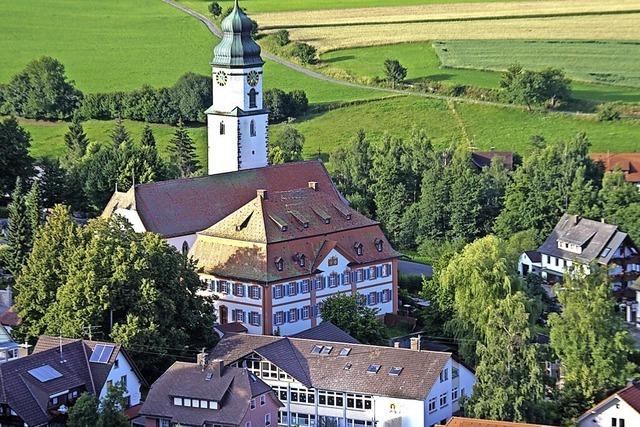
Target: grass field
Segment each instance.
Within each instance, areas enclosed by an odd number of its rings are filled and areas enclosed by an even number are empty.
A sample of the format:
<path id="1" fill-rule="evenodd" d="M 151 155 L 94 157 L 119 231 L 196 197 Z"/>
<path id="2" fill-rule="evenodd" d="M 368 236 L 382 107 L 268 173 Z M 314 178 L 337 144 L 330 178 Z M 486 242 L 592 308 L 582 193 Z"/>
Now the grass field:
<path id="1" fill-rule="evenodd" d="M 19 119 L 21 126 L 28 130 L 32 137 L 32 142 L 30 152 L 33 157 L 60 157 L 64 155 L 65 150 L 64 135 L 68 129 L 69 123 L 63 122 L 45 122 Z M 114 126 L 114 121 L 103 121 L 91 120 L 83 123 L 85 131 L 90 141 L 106 142 L 110 141 L 110 132 Z M 151 125 L 161 154 L 168 156 L 167 148 L 175 129 L 167 125 Z M 206 127 L 195 127 L 188 130 L 196 145 L 198 157 L 201 161 L 206 160 Z M 124 124 L 134 140 L 139 141 L 145 123 L 125 120 Z"/>
<path id="2" fill-rule="evenodd" d="M 406 6 L 428 4 L 482 3 L 503 2 L 506 0 L 241 0 L 240 4 L 248 13 L 281 12 L 312 10 L 331 10 L 351 8 L 381 7 L 386 6 Z M 178 0 L 196 10 L 206 13 L 211 0 Z M 234 0 L 217 0 L 223 9 L 233 6 Z"/>
<path id="3" fill-rule="evenodd" d="M 327 67 L 342 69 L 356 77 L 383 77 L 383 61 L 388 58 L 397 59 L 408 69 L 408 81 L 428 79 L 452 85 L 461 84 L 489 88 L 498 88 L 501 77 L 501 73 L 473 68 L 490 68 L 501 71 L 516 61 L 528 68 L 538 69 L 545 66 L 554 66 L 564 69 L 571 78 L 598 81 L 605 74 L 611 78 L 616 75 L 616 83 L 640 83 L 640 43 L 607 42 L 597 43 L 591 42 L 501 41 L 452 41 L 435 43 L 439 56 L 430 42 L 424 42 L 345 49 L 328 52 L 320 57 Z M 575 98 L 599 101 L 613 101 L 640 102 L 640 88 L 621 87 L 608 84 L 592 84 L 575 81 L 573 85 Z M 461 65 L 472 68 L 441 68 L 441 58 L 445 59 L 444 64 L 456 67 Z"/>
<path id="4" fill-rule="evenodd" d="M 320 152 L 326 154 L 349 142 L 359 129 L 365 129 L 372 140 L 377 141 L 386 133 L 392 136 L 408 137 L 413 129 L 425 129 L 434 143 L 443 146 L 455 141 L 467 139 L 480 149 L 490 149 L 514 151 L 525 155 L 531 150 L 530 139 L 532 135 L 541 135 L 550 140 L 568 138 L 579 132 L 586 132 L 592 143 L 592 151 L 640 151 L 640 121 L 598 122 L 593 119 L 553 113 L 530 113 L 518 109 L 456 103 L 454 112 L 452 105 L 444 101 L 410 97 L 398 97 L 339 109 L 291 124 L 305 135 L 306 141 L 304 151 L 305 157 L 314 157 Z M 272 126 L 271 135 L 272 141 L 286 125 Z"/>
<path id="5" fill-rule="evenodd" d="M 212 53 L 212 41 L 205 27 L 196 23 L 193 19 L 158 0 L 28 0 L 1 0 L 0 8 L 0 82 L 6 82 L 28 62 L 42 55 L 54 56 L 65 65 L 69 77 L 74 80 L 81 90 L 90 92 L 134 89 L 145 83 L 155 86 L 171 86 L 181 74 L 190 71 L 207 74 Z"/>
<path id="6" fill-rule="evenodd" d="M 481 19 L 523 16 L 552 16 L 557 15 L 624 12 L 640 10 L 640 0 L 530 0 L 526 1 L 479 3 L 461 3 L 435 4 L 428 2 L 411 6 L 401 6 L 386 4 L 382 7 L 367 6 L 362 8 L 351 8 L 340 10 L 339 14 L 332 10 L 315 10 L 311 7 L 300 11 L 288 12 L 253 13 L 252 17 L 265 29 L 274 28 L 293 28 L 301 26 L 309 27 L 322 26 L 357 25 L 379 23 Z"/>

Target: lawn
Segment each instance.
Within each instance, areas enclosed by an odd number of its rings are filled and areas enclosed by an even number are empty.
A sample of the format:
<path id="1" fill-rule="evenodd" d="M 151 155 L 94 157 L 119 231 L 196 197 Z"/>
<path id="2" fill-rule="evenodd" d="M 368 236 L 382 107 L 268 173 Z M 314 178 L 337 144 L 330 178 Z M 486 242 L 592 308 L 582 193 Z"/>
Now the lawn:
<path id="1" fill-rule="evenodd" d="M 465 134 L 474 146 L 486 150 L 492 149 L 514 151 L 525 155 L 531 150 L 530 139 L 532 135 L 540 135 L 550 140 L 568 138 L 579 132 L 586 132 L 592 143 L 592 150 L 618 152 L 640 150 L 640 121 L 599 122 L 591 118 L 572 116 L 556 113 L 532 113 L 512 108 L 456 103 L 455 109 L 459 118 L 455 117 L 450 103 L 444 101 L 413 97 L 397 97 L 334 110 L 318 116 L 291 124 L 304 134 L 306 139 L 304 150 L 305 157 L 316 157 L 319 152 L 325 155 L 348 143 L 359 129 L 364 129 L 373 143 L 378 143 L 384 135 L 407 138 L 414 129 L 424 129 L 435 144 L 442 146 L 465 139 Z M 275 140 L 286 124 L 271 127 L 271 140 Z"/>
<path id="2" fill-rule="evenodd" d="M 192 18 L 158 0 L 28 0 L 1 0 L 0 8 L 0 82 L 6 82 L 28 62 L 42 55 L 54 56 L 65 65 L 69 77 L 74 80 L 80 89 L 87 92 L 129 90 L 145 84 L 156 86 L 168 86 L 173 84 L 179 76 L 188 71 L 208 74 L 213 44 L 207 29 Z"/>
<path id="3" fill-rule="evenodd" d="M 65 151 L 64 135 L 68 129 L 69 123 L 63 122 L 47 122 L 19 119 L 21 126 L 28 130 L 32 137 L 32 143 L 30 152 L 33 157 L 61 157 Z M 110 141 L 110 132 L 114 126 L 114 121 L 103 121 L 91 120 L 82 124 L 90 141 L 106 142 Z M 167 148 L 175 129 L 167 125 L 151 125 L 161 154 L 168 156 Z M 199 159 L 206 165 L 206 127 L 190 127 L 189 132 L 195 143 Z M 125 126 L 135 141 L 139 140 L 145 123 L 128 120 L 124 120 Z"/>
<path id="4" fill-rule="evenodd" d="M 564 69 L 570 77 L 582 80 L 601 81 L 603 75 L 617 76 L 616 83 L 640 82 L 640 43 L 606 42 L 560 42 L 511 40 L 507 41 L 458 41 L 434 42 L 435 50 L 430 42 L 406 43 L 399 44 L 335 50 L 321 55 L 323 65 L 344 70 L 354 77 L 383 77 L 383 63 L 385 59 L 398 59 L 408 70 L 407 80 L 414 81 L 429 79 L 452 85 L 459 84 L 490 88 L 498 88 L 501 77 L 501 73 L 472 68 L 503 70 L 516 60 L 527 68 L 539 69 L 545 66 L 552 66 Z M 640 89 L 606 84 L 593 84 L 576 81 L 573 85 L 575 98 L 599 101 L 613 101 L 640 102 Z M 450 67 L 441 67 L 441 57 Z M 470 68 L 451 68 L 463 66 Z M 624 48 L 630 48 L 626 54 Z M 576 51 L 570 51 L 573 46 Z"/>
<path id="5" fill-rule="evenodd" d="M 388 6 L 405 6 L 429 4 L 475 3 L 503 2 L 506 0 L 241 0 L 240 5 L 249 13 L 276 12 L 298 11 L 305 10 L 322 10 L 327 9 L 331 10 L 351 8 L 381 7 Z M 179 0 L 179 1 L 200 12 L 206 13 L 211 0 Z M 223 9 L 233 6 L 234 0 L 217 0 Z"/>

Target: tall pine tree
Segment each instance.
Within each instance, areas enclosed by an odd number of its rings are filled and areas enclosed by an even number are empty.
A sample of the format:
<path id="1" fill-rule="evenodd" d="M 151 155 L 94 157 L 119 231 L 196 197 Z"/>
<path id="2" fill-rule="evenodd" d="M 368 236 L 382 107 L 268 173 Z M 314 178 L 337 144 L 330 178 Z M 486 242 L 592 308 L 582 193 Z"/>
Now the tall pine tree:
<path id="1" fill-rule="evenodd" d="M 42 218 L 42 205 L 40 185 L 38 181 L 34 181 L 29 192 L 25 198 L 26 212 L 29 223 L 31 240 L 29 246 L 33 247 L 33 240 L 41 224 Z"/>
<path id="2" fill-rule="evenodd" d="M 123 121 L 119 118 L 116 121 L 115 126 L 110 135 L 112 139 L 114 146 L 117 147 L 124 143 L 131 143 L 131 137 L 129 133 L 124 125 Z"/>
<path id="3" fill-rule="evenodd" d="M 171 145 L 169 149 L 172 161 L 179 169 L 181 177 L 188 177 L 194 175 L 198 170 L 200 166 L 196 155 L 194 143 L 185 127 L 181 119 L 171 141 Z"/>
<path id="4" fill-rule="evenodd" d="M 148 123 L 146 123 L 143 129 L 142 137 L 140 142 L 143 147 L 150 147 L 155 148 L 156 146 L 156 142 L 152 129 Z"/>
<path id="5" fill-rule="evenodd" d="M 32 239 L 30 218 L 27 211 L 27 207 L 23 187 L 22 180 L 18 177 L 11 198 L 11 202 L 8 207 L 9 213 L 9 221 L 8 244 L 7 262 L 9 270 L 16 278 L 20 273 L 24 264 L 25 264 L 31 250 L 31 245 Z"/>
<path id="6" fill-rule="evenodd" d="M 80 118 L 78 114 L 74 114 L 71 125 L 70 125 L 68 130 L 64 137 L 67 149 L 65 157 L 65 163 L 69 165 L 73 164 L 85 155 L 88 143 L 89 143 L 88 137 L 84 131 Z"/>

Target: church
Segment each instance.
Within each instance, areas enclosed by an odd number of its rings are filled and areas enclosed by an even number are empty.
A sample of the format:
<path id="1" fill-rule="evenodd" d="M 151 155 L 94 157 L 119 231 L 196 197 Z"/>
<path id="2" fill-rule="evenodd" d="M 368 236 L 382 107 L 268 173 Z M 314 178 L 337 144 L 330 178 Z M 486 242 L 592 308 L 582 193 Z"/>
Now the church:
<path id="1" fill-rule="evenodd" d="M 215 48 L 212 64 L 213 102 L 207 111 L 208 141 L 208 176 L 134 185 L 126 192 L 115 192 L 101 216 L 119 215 L 126 218 L 137 232 L 157 232 L 179 251 L 195 259 L 201 279 L 208 285 L 207 292 L 216 295 L 216 317 L 221 325 L 238 321 L 252 334 L 292 335 L 321 323 L 320 310 L 325 299 L 340 293 L 360 294 L 368 306 L 378 309 L 378 314 L 395 313 L 398 308 L 397 260 L 400 254 L 391 247 L 379 224 L 354 210 L 336 188 L 322 162 L 316 160 L 268 166 L 268 112 L 263 103 L 263 64 L 260 48 L 251 35 L 252 23 L 236 2 L 234 9 L 222 22 L 223 38 Z"/>

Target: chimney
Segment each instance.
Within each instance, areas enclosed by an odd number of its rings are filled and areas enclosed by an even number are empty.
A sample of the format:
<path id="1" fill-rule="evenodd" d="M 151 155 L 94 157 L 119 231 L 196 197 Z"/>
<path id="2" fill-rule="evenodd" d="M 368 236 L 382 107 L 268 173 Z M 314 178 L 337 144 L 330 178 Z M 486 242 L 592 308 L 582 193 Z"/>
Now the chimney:
<path id="1" fill-rule="evenodd" d="M 579 215 L 572 215 L 573 225 L 577 225 L 579 222 L 581 218 Z"/>
<path id="2" fill-rule="evenodd" d="M 309 180 L 308 185 L 309 188 L 314 190 L 315 191 L 319 191 L 318 182 L 314 181 L 310 181 Z"/>
<path id="3" fill-rule="evenodd" d="M 420 351 L 421 343 L 420 344 L 421 338 L 420 334 L 416 337 L 411 337 L 410 340 L 410 349 L 416 351 Z"/>
<path id="4" fill-rule="evenodd" d="M 266 189 L 258 189 L 257 192 L 257 196 L 262 199 L 265 200 L 268 198 L 268 194 Z"/>
<path id="5" fill-rule="evenodd" d="M 207 354 L 205 350 L 207 349 L 203 348 L 202 347 L 202 351 L 197 355 L 197 362 L 198 366 L 204 370 L 206 363 Z"/>
<path id="6" fill-rule="evenodd" d="M 215 360 L 211 362 L 211 364 L 218 378 L 221 377 L 225 368 L 223 360 Z"/>
<path id="7" fill-rule="evenodd" d="M 399 341 L 395 341 L 394 344 L 394 348 L 400 348 L 400 343 Z"/>

